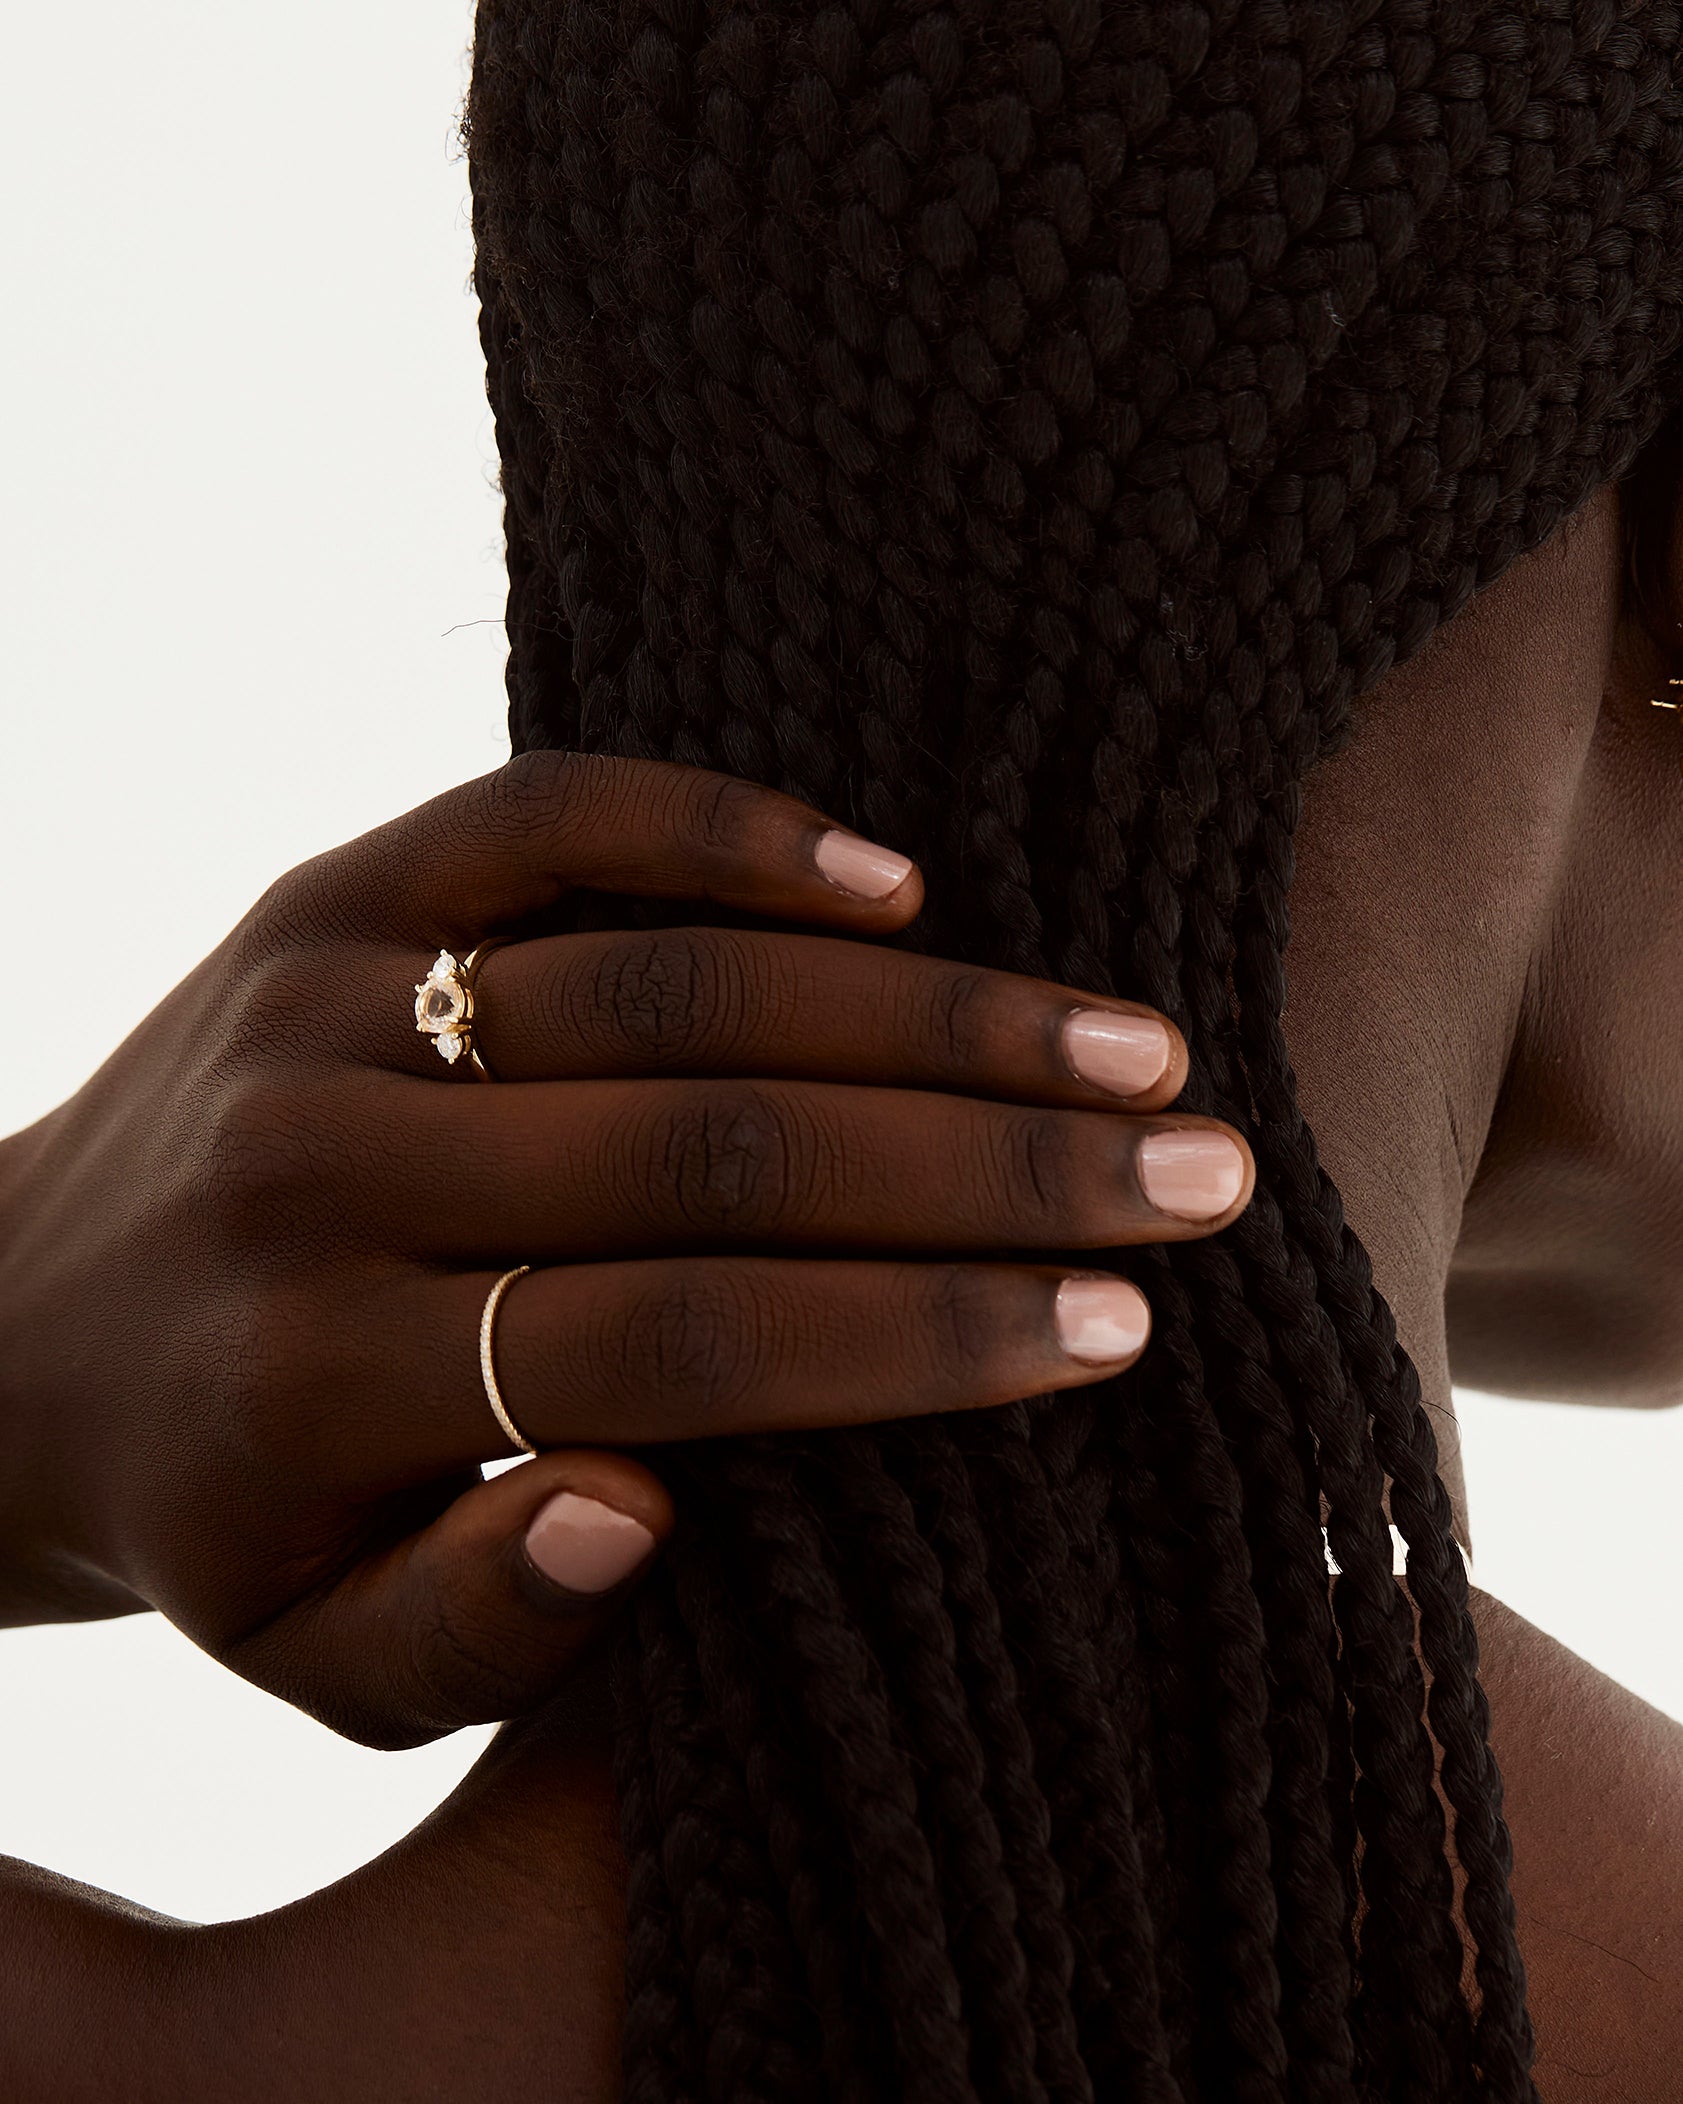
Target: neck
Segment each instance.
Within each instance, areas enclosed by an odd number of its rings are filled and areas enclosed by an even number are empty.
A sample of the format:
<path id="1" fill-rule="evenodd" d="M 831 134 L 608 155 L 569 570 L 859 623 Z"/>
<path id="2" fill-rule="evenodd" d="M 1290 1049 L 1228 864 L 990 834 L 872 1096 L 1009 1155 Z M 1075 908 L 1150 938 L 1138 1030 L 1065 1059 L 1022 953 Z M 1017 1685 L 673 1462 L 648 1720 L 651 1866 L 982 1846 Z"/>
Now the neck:
<path id="1" fill-rule="evenodd" d="M 1310 777 L 1298 845 L 1287 1032 L 1304 1110 L 1419 1372 L 1463 1541 L 1470 1540 L 1452 1400 L 1445 1295 L 1467 1198 L 1479 1165 L 1567 855 L 1584 761 L 1600 704 L 1613 627 L 1584 619 L 1586 574 L 1616 573 L 1617 508 L 1610 496 L 1591 505 L 1580 522 L 1476 598 L 1420 658 L 1387 679 L 1360 707 L 1359 730 L 1344 753 Z"/>

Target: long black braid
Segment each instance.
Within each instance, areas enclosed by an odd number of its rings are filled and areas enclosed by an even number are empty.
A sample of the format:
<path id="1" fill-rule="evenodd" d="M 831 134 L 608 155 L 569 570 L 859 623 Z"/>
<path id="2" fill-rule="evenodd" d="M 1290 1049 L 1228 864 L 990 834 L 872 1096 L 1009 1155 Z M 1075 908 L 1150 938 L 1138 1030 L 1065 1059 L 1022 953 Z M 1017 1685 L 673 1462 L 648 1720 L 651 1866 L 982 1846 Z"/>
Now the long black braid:
<path id="1" fill-rule="evenodd" d="M 919 859 L 932 903 L 911 940 L 941 953 L 1143 998 L 1175 1018 L 1194 1050 L 1187 1105 L 1240 1124 L 1260 1164 L 1255 1202 L 1223 1237 L 1139 1257 L 1156 1331 L 1138 1371 L 1080 1395 L 833 1436 L 696 1446 L 667 1456 L 685 1517 L 625 1649 L 621 1784 L 631 1865 L 626 2078 L 636 2104 L 915 2100 L 919 2104 L 1532 2099 L 1530 2031 L 1466 1580 L 1416 1380 L 1298 1107 L 1282 1027 L 1294 832 L 1306 773 L 1346 735 L 1354 699 L 1634 458 L 1683 386 L 1683 123 L 1677 6 L 1629 0 L 480 0 L 469 130 L 484 337 L 506 492 L 514 741 L 694 761 L 769 781 Z M 1393 1580 L 1390 1517 L 1408 1542 L 1407 1590 Z"/>

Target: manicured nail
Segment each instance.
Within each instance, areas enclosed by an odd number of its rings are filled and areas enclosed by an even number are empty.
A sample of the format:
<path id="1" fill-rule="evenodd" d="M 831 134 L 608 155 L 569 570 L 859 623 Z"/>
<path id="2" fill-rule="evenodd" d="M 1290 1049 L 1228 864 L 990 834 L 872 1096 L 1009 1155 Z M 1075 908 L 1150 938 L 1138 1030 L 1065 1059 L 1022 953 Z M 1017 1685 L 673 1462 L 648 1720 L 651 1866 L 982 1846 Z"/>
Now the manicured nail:
<path id="1" fill-rule="evenodd" d="M 898 889 L 915 866 L 909 859 L 842 830 L 833 828 L 821 837 L 813 853 L 819 870 L 836 888 L 862 900 L 881 901 Z"/>
<path id="2" fill-rule="evenodd" d="M 1060 1284 L 1055 1298 L 1055 1325 L 1060 1346 L 1069 1357 L 1088 1364 L 1104 1364 L 1129 1358 L 1141 1351 L 1150 1333 L 1150 1311 L 1144 1296 L 1129 1281 L 1105 1277 L 1069 1277 Z"/>
<path id="3" fill-rule="evenodd" d="M 550 1580 L 574 1594 L 591 1595 L 607 1592 L 627 1577 L 647 1559 L 656 1544 L 652 1532 L 637 1521 L 605 1504 L 566 1490 L 542 1506 L 528 1527 L 524 1545 L 533 1564 Z"/>
<path id="4" fill-rule="evenodd" d="M 1154 1133 L 1141 1142 L 1137 1156 L 1139 1181 L 1150 1204 L 1161 1213 L 1189 1220 L 1208 1220 L 1228 1210 L 1238 1197 L 1245 1181 L 1245 1158 L 1232 1138 L 1220 1132 L 1192 1129 Z"/>
<path id="5" fill-rule="evenodd" d="M 1076 1076 L 1089 1084 L 1125 1097 L 1141 1093 L 1160 1080 L 1171 1059 L 1171 1039 L 1166 1025 L 1155 1018 L 1082 1009 L 1070 1013 L 1062 1027 L 1062 1042 L 1065 1059 Z"/>

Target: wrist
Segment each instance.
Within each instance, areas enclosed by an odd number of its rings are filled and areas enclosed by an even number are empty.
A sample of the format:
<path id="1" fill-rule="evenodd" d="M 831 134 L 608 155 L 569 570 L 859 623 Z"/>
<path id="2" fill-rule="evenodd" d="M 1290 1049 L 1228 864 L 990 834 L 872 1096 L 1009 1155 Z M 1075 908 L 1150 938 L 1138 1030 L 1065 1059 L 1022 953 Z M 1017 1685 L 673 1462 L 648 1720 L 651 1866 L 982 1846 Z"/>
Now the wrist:
<path id="1" fill-rule="evenodd" d="M 76 1547 L 69 1457 L 73 1451 L 74 1413 L 66 1416 L 48 1362 L 63 1357 L 36 1302 L 40 1297 L 40 1238 L 31 1234 L 41 1210 L 38 1183 L 53 1118 L 0 1140 L 0 1626 L 93 1619 L 143 1610 L 147 1603 L 95 1567 Z"/>

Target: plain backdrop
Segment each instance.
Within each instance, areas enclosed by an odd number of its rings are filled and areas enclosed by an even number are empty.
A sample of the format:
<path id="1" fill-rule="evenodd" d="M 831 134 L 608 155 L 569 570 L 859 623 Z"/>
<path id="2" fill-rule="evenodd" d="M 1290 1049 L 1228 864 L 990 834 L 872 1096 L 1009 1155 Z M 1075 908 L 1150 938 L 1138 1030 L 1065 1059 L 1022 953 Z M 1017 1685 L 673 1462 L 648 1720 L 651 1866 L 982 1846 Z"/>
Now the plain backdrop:
<path id="1" fill-rule="evenodd" d="M 297 0 L 267 11 L 214 0 L 86 0 L 76 9 L 10 7 L 0 23 L 9 95 L 3 138 L 0 571 L 0 786 L 5 797 L 0 1132 L 26 1124 L 72 1090 L 282 869 L 501 759 L 501 562 L 493 447 L 475 331 L 464 165 L 455 137 L 471 23 L 466 0 Z M 387 1846 L 452 1786 L 485 1734 L 398 1756 L 353 1748 L 227 1674 L 152 1616 L 108 1625 L 0 1634 L 0 1848 L 192 1919 L 234 1917 L 314 1888 Z M 1683 1717 L 1672 1551 L 1683 1420 L 1462 1399 L 1481 1581 L 1599 1664 Z"/>

